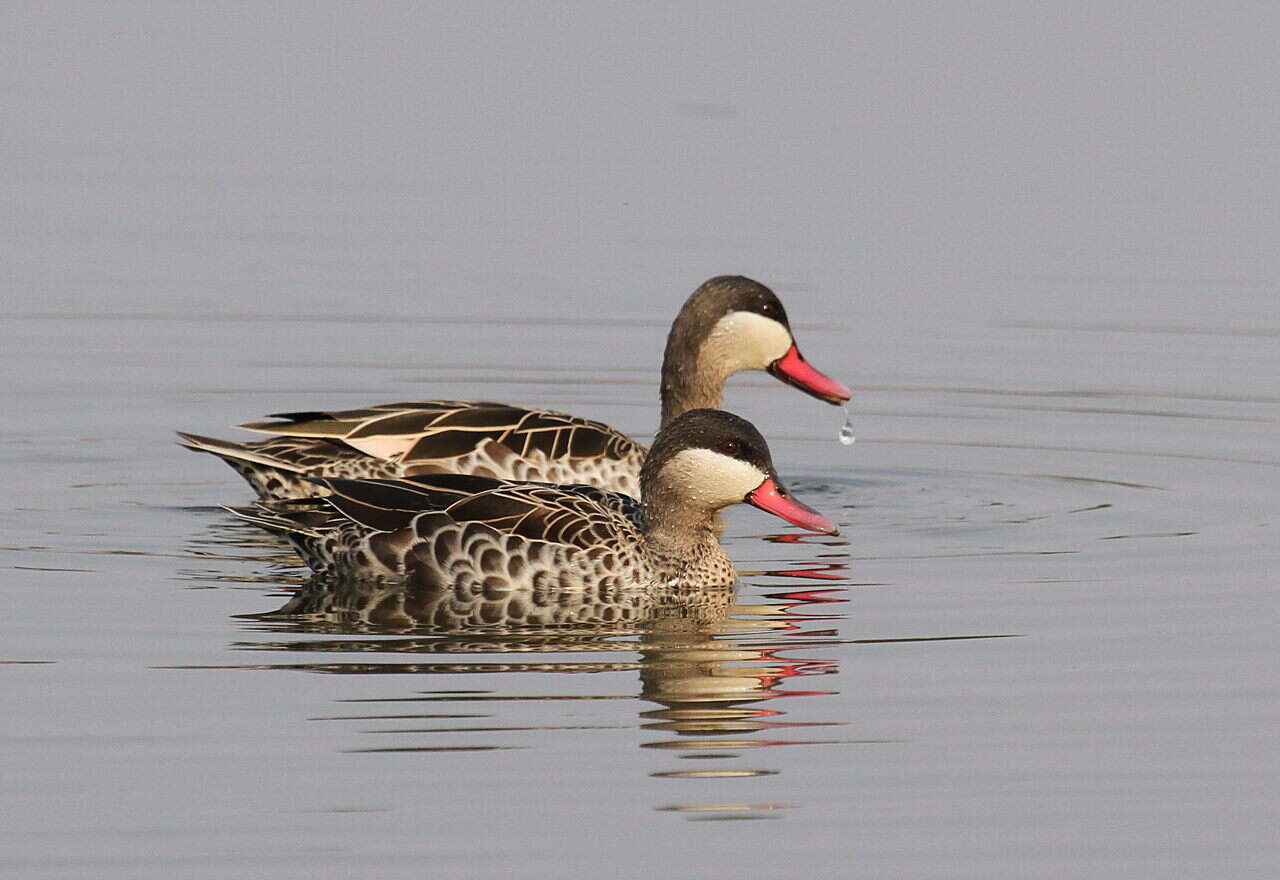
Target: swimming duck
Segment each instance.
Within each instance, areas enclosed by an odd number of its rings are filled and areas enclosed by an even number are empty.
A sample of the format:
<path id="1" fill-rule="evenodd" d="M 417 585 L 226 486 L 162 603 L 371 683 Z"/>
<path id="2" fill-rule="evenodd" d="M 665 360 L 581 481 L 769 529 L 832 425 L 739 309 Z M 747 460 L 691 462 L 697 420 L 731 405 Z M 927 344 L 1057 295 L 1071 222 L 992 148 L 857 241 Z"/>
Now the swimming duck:
<path id="1" fill-rule="evenodd" d="M 185 448 L 216 454 L 237 470 L 264 499 L 308 498 L 321 490 L 309 477 L 380 478 L 452 473 L 561 484 L 584 484 L 637 496 L 645 447 L 605 424 L 561 413 L 490 402 L 434 400 L 394 403 L 347 411 L 280 413 L 270 421 L 249 422 L 239 427 L 275 435 L 267 440 L 241 443 L 180 432 Z M 743 276 L 716 276 L 691 293 L 673 323 L 666 344 L 661 376 L 662 427 L 691 408 L 719 408 L 726 379 L 738 371 L 761 369 L 827 403 L 842 404 L 852 396 L 848 388 L 811 367 L 797 348 L 782 303 L 768 287 Z"/>
<path id="2" fill-rule="evenodd" d="M 289 538 L 318 575 L 340 579 L 390 579 L 454 591 L 460 602 L 507 601 L 512 590 L 529 591 L 528 601 L 545 604 L 566 591 L 588 590 L 604 603 L 630 587 L 718 587 L 736 581 L 736 571 L 718 540 L 717 512 L 744 501 L 805 529 L 835 535 L 838 528 L 818 512 L 791 497 L 776 474 L 766 442 L 753 425 L 738 416 L 718 410 L 695 409 L 676 417 L 658 433 L 640 472 L 641 500 L 586 485 L 557 486 L 451 474 L 385 480 L 311 479 L 330 493 L 313 499 L 262 503 L 256 508 L 227 508 L 247 520 Z"/>

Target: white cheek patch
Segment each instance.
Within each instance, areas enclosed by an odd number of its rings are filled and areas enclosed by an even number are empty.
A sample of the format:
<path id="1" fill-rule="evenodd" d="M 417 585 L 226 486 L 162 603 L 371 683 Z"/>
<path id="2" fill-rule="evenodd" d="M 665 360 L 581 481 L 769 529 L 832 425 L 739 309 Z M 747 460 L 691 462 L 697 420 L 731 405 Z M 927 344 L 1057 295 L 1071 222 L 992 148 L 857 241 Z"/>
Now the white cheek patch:
<path id="1" fill-rule="evenodd" d="M 793 343 L 791 333 L 778 321 L 753 312 L 734 311 L 719 319 L 713 328 L 707 344 L 715 349 L 714 355 L 731 368 L 729 372 L 764 369 L 787 353 Z"/>
<path id="2" fill-rule="evenodd" d="M 759 487 L 767 475 L 753 465 L 707 449 L 686 449 L 675 455 L 663 469 L 663 481 L 676 488 L 693 503 L 704 508 L 716 509 L 743 501 L 747 494 Z"/>

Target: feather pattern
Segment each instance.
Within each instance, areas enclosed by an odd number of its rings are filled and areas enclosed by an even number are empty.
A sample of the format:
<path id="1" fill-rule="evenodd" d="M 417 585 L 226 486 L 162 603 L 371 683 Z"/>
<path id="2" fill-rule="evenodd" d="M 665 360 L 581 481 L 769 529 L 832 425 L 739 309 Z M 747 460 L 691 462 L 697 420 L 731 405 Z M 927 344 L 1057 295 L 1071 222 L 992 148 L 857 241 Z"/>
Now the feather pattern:
<path id="1" fill-rule="evenodd" d="M 188 448 L 216 453 L 240 472 L 262 498 L 277 500 L 313 496 L 318 488 L 308 477 L 381 478 L 435 474 L 472 474 L 499 479 L 590 485 L 638 496 L 640 470 L 647 448 L 604 424 L 558 412 L 473 401 L 421 401 L 388 404 L 360 410 L 279 414 L 276 421 L 251 422 L 240 427 L 279 435 L 259 442 L 239 443 L 179 432 Z"/>

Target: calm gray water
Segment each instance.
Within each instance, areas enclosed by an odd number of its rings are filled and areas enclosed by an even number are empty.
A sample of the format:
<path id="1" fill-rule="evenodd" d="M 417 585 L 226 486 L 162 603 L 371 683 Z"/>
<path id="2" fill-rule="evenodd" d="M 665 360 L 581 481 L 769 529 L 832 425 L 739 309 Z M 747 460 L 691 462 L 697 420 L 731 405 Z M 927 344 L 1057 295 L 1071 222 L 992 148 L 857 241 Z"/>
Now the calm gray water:
<path id="1" fill-rule="evenodd" d="M 0 14 L 5 77 L 0 385 L 0 565 L 3 569 L 0 873 L 15 877 L 1002 877 L 1270 877 L 1280 859 L 1280 665 L 1276 661 L 1280 376 L 1279 12 L 1270 6 L 976 4 L 937 12 L 930 4 L 427 6 L 169 4 L 29 5 Z M 708 275 L 739 271 L 776 286 L 812 362 L 854 387 L 855 447 L 836 442 L 842 414 L 758 374 L 733 379 L 726 404 L 761 427 L 791 488 L 844 526 L 841 538 L 804 537 L 752 509 L 733 512 L 725 539 L 744 576 L 739 591 L 635 630 L 439 633 L 369 618 L 367 595 L 320 596 L 333 613 L 304 621 L 274 616 L 304 582 L 296 558 L 217 507 L 249 498 L 231 469 L 173 445 L 172 428 L 234 437 L 229 425 L 272 412 L 453 395 L 555 406 L 647 436 L 657 420 L 656 373 L 666 328 L 683 297 Z"/>

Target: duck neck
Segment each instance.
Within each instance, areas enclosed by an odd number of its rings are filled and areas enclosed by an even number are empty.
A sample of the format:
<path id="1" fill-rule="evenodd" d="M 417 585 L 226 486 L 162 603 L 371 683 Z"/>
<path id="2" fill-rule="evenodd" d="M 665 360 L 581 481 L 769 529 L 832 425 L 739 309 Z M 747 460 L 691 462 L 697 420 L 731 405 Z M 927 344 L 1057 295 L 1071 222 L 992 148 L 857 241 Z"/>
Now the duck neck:
<path id="1" fill-rule="evenodd" d="M 643 492 L 646 527 L 644 539 L 648 551 L 663 579 L 685 583 L 721 584 L 732 583 L 737 574 L 719 541 L 720 523 L 716 512 L 674 503 L 675 499 L 666 497 L 666 492 L 658 490 Z"/>
<path id="2" fill-rule="evenodd" d="M 729 376 L 717 367 L 717 359 L 710 356 L 711 346 L 700 346 L 691 354 L 688 348 L 672 344 L 677 341 L 674 330 L 664 357 L 660 390 L 662 415 L 660 427 L 664 427 L 678 416 L 689 410 L 700 408 L 720 409 L 722 403 L 724 383 Z"/>

